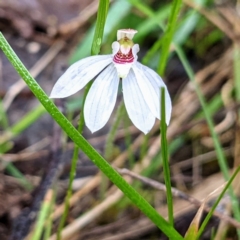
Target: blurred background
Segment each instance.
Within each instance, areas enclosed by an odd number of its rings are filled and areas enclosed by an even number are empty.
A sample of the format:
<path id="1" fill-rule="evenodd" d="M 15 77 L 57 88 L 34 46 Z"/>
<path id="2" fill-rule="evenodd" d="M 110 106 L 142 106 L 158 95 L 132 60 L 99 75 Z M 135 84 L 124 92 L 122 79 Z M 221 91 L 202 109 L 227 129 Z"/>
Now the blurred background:
<path id="1" fill-rule="evenodd" d="M 224 182 L 223 175 L 240 165 L 239 141 L 240 59 L 240 2 L 231 0 L 183 0 L 170 50 L 166 70 L 162 77 L 168 87 L 173 103 L 172 119 L 168 131 L 170 165 L 172 185 L 179 190 L 174 196 L 175 228 L 184 235 L 204 198 L 208 198 L 207 206 L 211 207 L 217 195 L 208 195 L 221 187 Z M 56 234 L 63 211 L 63 204 L 67 188 L 74 145 L 59 129 L 18 75 L 1 50 L 0 55 L 0 239 L 33 239 L 34 228 L 39 210 L 43 208 L 40 202 L 52 202 L 47 219 L 51 224 L 43 226 L 42 239 L 56 239 Z M 70 64 L 91 54 L 91 48 L 99 2 L 87 0 L 9 0 L 0 2 L 0 29 L 16 53 L 46 93 L 49 94 L 54 84 Z M 103 239 L 107 240 L 148 239 L 166 239 L 162 233 L 125 197 L 104 177 L 87 157 L 80 152 L 70 205 L 70 211 L 63 229 L 67 233 L 60 239 Z M 115 135 L 109 137 L 109 133 L 116 120 L 117 107 L 123 99 L 120 87 L 117 105 L 107 125 L 93 135 L 86 127 L 83 134 L 93 146 L 115 166 L 129 169 L 139 174 L 163 183 L 163 179 L 158 120 L 151 132 L 145 136 L 133 126 L 126 114 L 122 116 Z M 161 60 L 161 40 L 168 23 L 173 1 L 141 0 L 113 0 L 110 5 L 100 54 L 111 54 L 111 43 L 116 40 L 117 29 L 130 28 L 138 30 L 133 42 L 140 44 L 139 61 L 157 71 Z M 232 218 L 232 208 L 227 194 L 222 201 L 217 214 L 213 216 L 201 239 L 238 239 L 236 229 L 240 227 L 238 222 Z M 166 193 L 156 189 L 150 184 L 128 176 L 130 182 L 163 216 L 167 216 Z M 76 127 L 83 99 L 83 91 L 69 98 L 54 101 Z M 215 132 L 219 137 L 220 147 L 225 157 L 220 158 L 207 123 L 204 111 L 209 113 L 213 119 Z M 191 79 L 197 82 L 208 105 L 203 109 L 196 93 L 196 88 Z M 235 193 L 239 196 L 238 176 L 233 185 Z M 185 62 L 176 52 L 177 47 L 185 54 Z M 190 195 L 197 201 L 191 201 Z"/>

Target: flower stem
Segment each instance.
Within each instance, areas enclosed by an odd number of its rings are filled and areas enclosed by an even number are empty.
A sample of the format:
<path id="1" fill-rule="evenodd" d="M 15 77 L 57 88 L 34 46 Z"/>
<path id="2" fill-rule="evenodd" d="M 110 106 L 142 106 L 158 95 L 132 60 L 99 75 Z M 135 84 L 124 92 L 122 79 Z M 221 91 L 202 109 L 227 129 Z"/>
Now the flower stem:
<path id="1" fill-rule="evenodd" d="M 105 146 L 105 151 L 104 155 L 105 159 L 109 160 L 111 158 L 113 151 L 113 144 L 116 133 L 121 120 L 124 113 L 125 113 L 124 108 L 125 108 L 124 105 L 123 100 L 118 107 L 115 117 L 115 120 L 107 136 L 107 138 Z"/>
<path id="2" fill-rule="evenodd" d="M 213 213 L 217 207 L 227 190 L 231 188 L 231 184 L 239 172 L 240 170 L 240 165 L 235 171 L 232 176 L 229 180 L 221 193 L 213 205 L 211 209 L 208 213 L 203 222 L 198 232 L 196 239 L 199 239 L 207 225 L 207 224 L 212 216 L 213 214 Z"/>
<path id="3" fill-rule="evenodd" d="M 163 165 L 163 169 L 164 177 L 166 188 L 167 196 L 168 214 L 168 218 L 171 225 L 174 226 L 174 218 L 173 209 L 172 192 L 171 185 L 170 172 L 168 156 L 168 151 L 167 134 L 167 128 L 165 116 L 165 88 L 161 88 L 160 91 L 161 89 L 161 149 Z"/>

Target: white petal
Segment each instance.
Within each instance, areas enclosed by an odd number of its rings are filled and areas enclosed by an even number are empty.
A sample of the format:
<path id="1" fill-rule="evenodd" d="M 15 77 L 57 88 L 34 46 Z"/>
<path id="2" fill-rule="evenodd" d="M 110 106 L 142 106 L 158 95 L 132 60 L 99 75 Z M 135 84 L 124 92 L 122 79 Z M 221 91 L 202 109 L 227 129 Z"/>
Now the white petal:
<path id="1" fill-rule="evenodd" d="M 170 121 L 172 109 L 172 105 L 170 96 L 167 88 L 165 84 L 159 75 L 154 71 L 148 67 L 141 64 L 142 63 L 137 62 L 136 65 L 139 70 L 143 72 L 143 73 L 151 84 L 156 92 L 157 95 L 160 103 L 161 96 L 160 98 L 160 93 L 161 89 L 160 88 L 164 87 L 165 89 L 165 98 L 166 120 L 166 124 L 168 125 Z M 159 114 L 157 118 L 160 119 L 160 115 L 161 113 L 159 111 Z M 160 111 L 160 109 L 158 110 Z"/>
<path id="2" fill-rule="evenodd" d="M 110 64 L 96 79 L 92 85 L 86 99 L 84 107 L 84 116 L 87 127 L 93 132 L 97 131 L 105 125 L 109 118 L 113 110 L 116 101 L 118 89 L 119 82 L 119 78 L 116 70 L 113 64 Z"/>
<path id="3" fill-rule="evenodd" d="M 137 84 L 138 84 L 140 89 L 147 104 L 152 113 L 156 118 L 160 118 L 160 101 L 159 96 L 151 83 L 145 76 L 143 71 L 137 67 L 139 65 L 133 64 L 132 68 L 135 76 L 137 80 Z"/>
<path id="4" fill-rule="evenodd" d="M 134 61 L 137 61 L 138 58 L 137 53 L 138 53 L 140 49 L 139 44 L 134 44 L 134 46 L 132 48 L 132 52 L 134 57 Z"/>
<path id="5" fill-rule="evenodd" d="M 67 97 L 75 93 L 80 90 L 100 72 L 108 65 L 112 62 L 112 56 L 110 55 L 99 55 L 97 56 L 93 56 L 85 58 L 75 63 L 67 69 L 67 70 L 58 80 L 54 86 L 50 95 L 50 98 L 62 98 Z"/>
<path id="6" fill-rule="evenodd" d="M 123 78 L 127 77 L 128 74 L 133 64 L 134 63 L 128 63 L 122 64 L 114 63 L 116 69 L 119 77 L 120 78 L 125 79 Z"/>
<path id="7" fill-rule="evenodd" d="M 151 112 L 147 104 L 144 99 L 142 92 L 140 89 L 135 76 L 132 69 L 131 69 L 127 77 L 122 80 L 123 91 L 123 95 L 126 108 L 127 111 L 130 118 L 136 127 L 146 134 L 150 131 L 153 126 L 155 121 L 155 117 L 154 116 Z"/>
<path id="8" fill-rule="evenodd" d="M 117 52 L 118 52 L 120 48 L 120 44 L 116 41 L 112 43 L 112 51 L 113 55 L 117 54 Z"/>
<path id="9" fill-rule="evenodd" d="M 117 40 L 123 39 L 123 38 L 127 37 L 129 39 L 133 39 L 134 35 L 139 31 L 132 29 L 120 29 L 122 30 L 118 30 L 117 33 Z"/>

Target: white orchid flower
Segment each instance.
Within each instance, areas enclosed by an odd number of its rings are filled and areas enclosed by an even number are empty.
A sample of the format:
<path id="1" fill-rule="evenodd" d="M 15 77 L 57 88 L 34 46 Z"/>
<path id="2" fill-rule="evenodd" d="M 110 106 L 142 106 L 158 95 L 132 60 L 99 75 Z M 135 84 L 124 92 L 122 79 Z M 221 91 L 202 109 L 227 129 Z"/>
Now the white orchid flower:
<path id="1" fill-rule="evenodd" d="M 160 88 L 164 86 L 165 90 L 166 118 L 166 124 L 169 125 L 172 107 L 171 100 L 165 84 L 157 73 L 137 61 L 137 53 L 139 50 L 139 44 L 134 44 L 132 40 L 137 31 L 130 29 L 125 29 L 117 31 L 117 41 L 112 44 L 113 53 L 109 55 L 104 55 L 90 56 L 75 63 L 67 69 L 67 70 L 58 80 L 52 90 L 50 98 L 65 98 L 75 93 L 80 90 L 89 82 L 96 77 L 87 95 L 84 107 L 84 116 L 86 125 L 93 133 L 103 127 L 109 119 L 116 102 L 119 83 L 120 79 L 122 80 L 123 96 L 127 112 L 131 120 L 136 127 L 146 134 L 150 131 L 154 124 L 156 118 L 160 119 Z"/>

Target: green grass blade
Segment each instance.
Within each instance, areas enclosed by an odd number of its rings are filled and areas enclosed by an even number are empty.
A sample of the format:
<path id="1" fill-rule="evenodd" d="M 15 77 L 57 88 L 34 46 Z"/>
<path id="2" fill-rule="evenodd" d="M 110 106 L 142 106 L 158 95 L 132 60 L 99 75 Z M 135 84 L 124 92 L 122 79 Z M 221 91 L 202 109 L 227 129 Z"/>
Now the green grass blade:
<path id="1" fill-rule="evenodd" d="M 67 218 L 69 210 L 69 202 L 72 195 L 72 186 L 75 176 L 77 163 L 78 161 L 78 155 L 79 149 L 76 145 L 74 148 L 74 149 L 71 166 L 69 178 L 69 182 L 67 192 L 67 194 L 65 198 L 64 205 L 64 211 L 62 216 L 61 217 L 59 225 L 57 231 L 57 240 L 61 240 L 61 233 Z"/>
<path id="2" fill-rule="evenodd" d="M 195 86 L 195 90 L 201 105 L 203 109 L 204 115 L 208 124 L 213 140 L 217 155 L 220 167 L 223 174 L 226 180 L 230 179 L 229 178 L 228 167 L 226 159 L 224 153 L 222 149 L 217 135 L 215 131 L 214 130 L 214 125 L 211 116 L 211 112 L 210 114 L 208 107 L 207 109 L 207 104 L 201 91 L 199 87 L 195 81 L 194 73 L 184 53 L 181 48 L 177 45 L 175 43 L 175 48 L 178 55 L 184 67 L 189 78 L 194 85 Z"/>
<path id="3" fill-rule="evenodd" d="M 12 163 L 7 163 L 5 167 L 7 172 L 12 176 L 16 178 L 19 182 L 26 190 L 31 191 L 33 188 L 33 186 L 25 177 Z"/>
<path id="4" fill-rule="evenodd" d="M 8 123 L 8 119 L 4 108 L 2 102 L 1 98 L 0 100 L 0 128 L 2 125 L 3 130 L 4 129 L 8 128 L 9 124 Z"/>
<path id="5" fill-rule="evenodd" d="M 197 239 L 199 239 L 207 225 L 207 224 L 212 216 L 219 203 L 228 189 L 232 187 L 230 186 L 233 181 L 239 172 L 240 170 L 240 165 L 233 174 L 232 176 L 227 183 L 223 190 L 219 196 L 211 209 L 208 213 L 201 226 L 199 230 L 197 235 Z"/>
<path id="6" fill-rule="evenodd" d="M 159 64 L 157 71 L 160 74 L 158 75 L 163 75 L 164 73 L 168 58 L 169 53 L 170 45 L 172 41 L 177 23 L 177 18 L 179 14 L 181 7 L 182 0 L 174 0 L 173 3 L 170 17 L 162 43 L 162 47 L 161 56 Z"/>
<path id="7" fill-rule="evenodd" d="M 36 122 L 36 120 L 46 113 L 46 112 L 45 108 L 41 105 L 38 106 L 29 112 L 20 120 L 17 123 L 10 127 L 6 131 L 6 133 L 1 136 L 0 137 L 0 145 L 4 144 L 5 143 L 14 137 L 18 135 L 28 127 L 32 124 Z"/>
<path id="8" fill-rule="evenodd" d="M 160 90 L 161 92 L 161 149 L 163 165 L 163 170 L 165 183 L 166 187 L 167 199 L 168 211 L 168 215 L 169 223 L 173 226 L 174 226 L 174 222 L 173 205 L 172 195 L 171 184 L 170 170 L 169 166 L 168 153 L 167 133 L 167 129 L 165 113 L 165 88 L 161 88 Z"/>
<path id="9" fill-rule="evenodd" d="M 109 0 L 100 0 L 98 10 L 97 18 L 96 27 L 94 35 L 92 47 L 91 51 L 91 55 L 96 55 L 100 52 L 100 48 L 102 43 L 103 36 L 105 23 L 107 16 L 109 4 Z"/>
<path id="10" fill-rule="evenodd" d="M 124 102 L 122 101 L 118 107 L 115 117 L 115 120 L 109 132 L 106 140 L 105 149 L 104 155 L 105 159 L 109 160 L 111 158 L 113 151 L 113 144 L 115 136 L 117 132 L 118 127 L 125 112 Z"/>
<path id="11" fill-rule="evenodd" d="M 41 208 L 38 215 L 37 219 L 33 236 L 31 236 L 31 239 L 33 240 L 37 240 L 41 239 L 41 237 L 44 227 L 45 222 L 49 213 L 51 206 L 53 191 L 51 190 L 52 191 L 48 192 L 47 196 L 41 206 Z"/>
<path id="12" fill-rule="evenodd" d="M 154 15 L 153 11 L 145 4 L 141 3 L 143 2 L 139 0 L 128 0 L 128 2 L 132 4 L 132 5 L 138 9 L 143 13 L 148 16 L 153 17 Z"/>
<path id="13" fill-rule="evenodd" d="M 147 37 L 153 30 L 155 31 L 159 31 L 159 29 L 161 33 L 161 27 L 160 29 L 159 25 L 161 22 L 162 24 L 169 14 L 171 5 L 169 4 L 163 7 L 159 7 L 161 8 L 156 12 L 154 16 L 148 18 L 143 22 L 137 26 L 138 33 L 134 37 L 134 42 L 136 42 L 138 43 L 143 40 L 143 38 Z"/>
<path id="14" fill-rule="evenodd" d="M 240 64 L 240 49 L 239 45 L 236 44 L 234 47 L 234 78 L 235 82 L 236 96 L 237 101 L 240 101 L 240 66 L 239 68 Z"/>
<path id="15" fill-rule="evenodd" d="M 139 159 L 142 160 L 146 154 L 148 150 L 148 143 L 150 138 L 150 134 L 148 134 L 144 136 L 144 139 L 140 149 L 140 155 Z"/>
<path id="16" fill-rule="evenodd" d="M 54 210 L 56 199 L 56 187 L 55 185 L 52 189 L 53 193 L 53 197 L 51 199 L 50 205 L 47 218 L 45 224 L 45 229 L 43 237 L 43 240 L 48 240 L 50 238 L 53 224 L 53 218 L 52 214 Z"/>
<path id="17" fill-rule="evenodd" d="M 125 134 L 124 139 L 124 143 L 126 147 L 127 150 L 128 160 L 129 167 L 131 170 L 134 165 L 135 160 L 134 156 L 134 152 L 132 148 L 132 137 L 129 131 L 129 130 L 128 126 L 129 127 L 131 123 L 130 124 L 130 120 L 127 114 L 126 114 L 125 115 L 125 119 L 123 120 L 124 132 Z M 124 107 L 125 113 L 126 113 L 126 109 Z"/>

